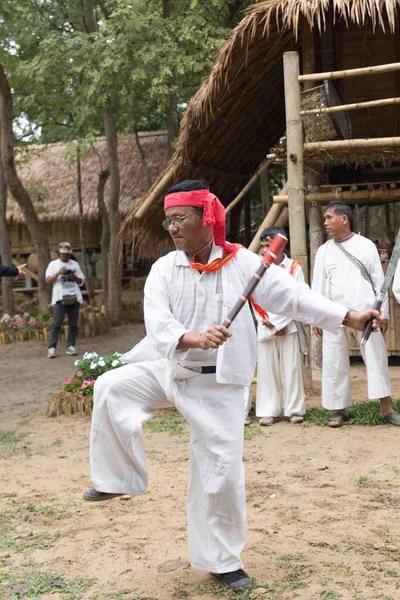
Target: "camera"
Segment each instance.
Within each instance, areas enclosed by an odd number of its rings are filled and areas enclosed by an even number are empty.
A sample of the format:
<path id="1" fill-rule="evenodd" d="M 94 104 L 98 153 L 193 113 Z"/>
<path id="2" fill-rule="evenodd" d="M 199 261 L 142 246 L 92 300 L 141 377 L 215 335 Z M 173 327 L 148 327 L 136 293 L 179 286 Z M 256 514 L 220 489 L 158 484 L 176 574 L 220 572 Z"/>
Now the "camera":
<path id="1" fill-rule="evenodd" d="M 67 275 L 75 273 L 74 272 L 74 271 L 70 269 L 67 269 L 65 272 Z"/>

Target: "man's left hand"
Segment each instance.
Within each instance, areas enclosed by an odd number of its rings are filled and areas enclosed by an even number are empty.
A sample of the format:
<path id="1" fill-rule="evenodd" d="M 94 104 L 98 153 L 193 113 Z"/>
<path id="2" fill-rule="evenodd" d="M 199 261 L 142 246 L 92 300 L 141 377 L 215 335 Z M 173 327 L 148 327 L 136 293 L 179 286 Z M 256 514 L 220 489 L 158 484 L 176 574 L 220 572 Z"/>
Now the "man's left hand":
<path id="1" fill-rule="evenodd" d="M 382 331 L 383 334 L 386 330 L 388 325 L 388 320 L 384 317 L 383 313 L 375 309 L 369 309 L 361 311 L 351 310 L 348 319 L 347 326 L 355 329 L 360 331 L 364 331 L 366 325 L 369 320 L 373 317 L 372 330 L 375 331 Z"/>

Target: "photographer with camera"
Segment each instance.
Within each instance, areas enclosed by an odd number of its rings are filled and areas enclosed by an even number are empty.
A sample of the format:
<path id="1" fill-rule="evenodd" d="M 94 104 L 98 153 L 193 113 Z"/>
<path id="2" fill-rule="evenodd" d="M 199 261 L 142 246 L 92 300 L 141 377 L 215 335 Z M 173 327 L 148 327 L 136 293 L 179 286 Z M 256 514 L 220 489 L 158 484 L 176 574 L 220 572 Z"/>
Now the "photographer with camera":
<path id="1" fill-rule="evenodd" d="M 75 343 L 77 331 L 77 327 L 80 307 L 82 303 L 82 294 L 80 288 L 84 282 L 84 276 L 78 263 L 71 258 L 72 252 L 71 244 L 67 242 L 61 242 L 58 248 L 59 254 L 59 258 L 50 262 L 46 270 L 46 282 L 53 284 L 52 299 L 52 303 L 53 321 L 49 337 L 48 354 L 48 358 L 57 358 L 56 350 L 58 338 L 65 314 L 68 313 L 68 324 L 67 355 L 76 355 Z"/>

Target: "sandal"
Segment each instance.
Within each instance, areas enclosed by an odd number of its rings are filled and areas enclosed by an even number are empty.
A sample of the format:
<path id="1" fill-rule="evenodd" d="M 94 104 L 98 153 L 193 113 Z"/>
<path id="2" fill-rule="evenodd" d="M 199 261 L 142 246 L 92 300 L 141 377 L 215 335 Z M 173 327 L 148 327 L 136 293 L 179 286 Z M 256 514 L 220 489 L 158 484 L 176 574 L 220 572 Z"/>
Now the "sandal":
<path id="1" fill-rule="evenodd" d="M 382 417 L 383 420 L 388 423 L 393 425 L 400 426 L 400 415 L 397 411 L 393 411 L 383 416 Z"/>
<path id="2" fill-rule="evenodd" d="M 304 416 L 294 414 L 296 415 L 293 415 L 289 418 L 290 422 L 290 423 L 295 424 L 303 423 L 304 421 Z"/>
<path id="3" fill-rule="evenodd" d="M 337 428 L 342 426 L 345 422 L 349 420 L 349 418 L 347 414 L 343 413 L 333 413 L 327 420 L 327 426 L 333 428 Z"/>
<path id="4" fill-rule="evenodd" d="M 259 420 L 259 424 L 262 426 L 272 426 L 272 425 L 280 420 L 280 417 L 261 417 Z"/>

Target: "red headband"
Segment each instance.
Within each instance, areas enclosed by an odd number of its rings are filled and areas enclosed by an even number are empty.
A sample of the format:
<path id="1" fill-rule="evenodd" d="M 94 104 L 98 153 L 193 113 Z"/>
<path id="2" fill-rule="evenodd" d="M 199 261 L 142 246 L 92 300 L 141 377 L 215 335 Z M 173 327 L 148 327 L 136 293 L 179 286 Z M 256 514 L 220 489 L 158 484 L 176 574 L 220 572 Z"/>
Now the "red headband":
<path id="1" fill-rule="evenodd" d="M 174 192 L 165 196 L 164 206 L 164 210 L 176 206 L 189 206 L 200 207 L 204 209 L 203 221 L 203 225 L 211 227 L 213 230 L 214 241 L 215 245 L 220 246 L 226 251 L 231 252 L 236 249 L 236 246 L 227 242 L 225 238 L 225 211 L 224 207 L 217 197 L 206 189 L 183 192 Z"/>

